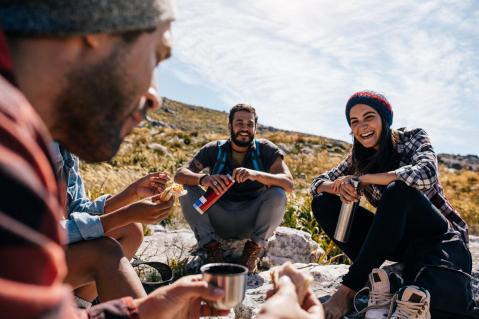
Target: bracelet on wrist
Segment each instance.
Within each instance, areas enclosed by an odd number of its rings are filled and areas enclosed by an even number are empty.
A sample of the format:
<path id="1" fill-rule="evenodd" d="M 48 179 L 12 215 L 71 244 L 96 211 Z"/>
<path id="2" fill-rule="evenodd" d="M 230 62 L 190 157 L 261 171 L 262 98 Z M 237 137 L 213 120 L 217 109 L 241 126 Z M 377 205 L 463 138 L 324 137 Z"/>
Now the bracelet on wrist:
<path id="1" fill-rule="evenodd" d="M 202 182 L 204 178 L 208 176 L 209 175 L 205 174 L 199 178 L 199 180 L 198 185 L 202 186 Z"/>

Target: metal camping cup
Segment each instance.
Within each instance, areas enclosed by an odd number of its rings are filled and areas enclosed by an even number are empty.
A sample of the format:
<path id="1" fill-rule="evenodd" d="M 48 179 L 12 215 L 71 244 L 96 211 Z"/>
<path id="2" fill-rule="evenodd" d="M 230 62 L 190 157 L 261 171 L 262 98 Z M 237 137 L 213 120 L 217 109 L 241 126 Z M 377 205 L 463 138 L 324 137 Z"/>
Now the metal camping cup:
<path id="1" fill-rule="evenodd" d="M 358 205 L 354 202 L 348 203 L 343 202 L 341 208 L 337 224 L 335 231 L 334 238 L 338 241 L 344 243 L 348 241 L 352 225 L 354 214 L 355 207 Z M 357 191 L 359 185 L 359 181 L 356 177 L 350 178 L 350 182 L 354 187 Z"/>
<path id="2" fill-rule="evenodd" d="M 236 306 L 241 303 L 245 296 L 247 273 L 248 275 L 248 269 L 241 265 L 229 263 L 213 263 L 202 266 L 200 269 L 203 276 L 203 280 L 215 286 L 224 289 L 224 295 L 222 299 L 212 302 L 207 302 L 215 308 L 221 310 L 228 310 Z"/>

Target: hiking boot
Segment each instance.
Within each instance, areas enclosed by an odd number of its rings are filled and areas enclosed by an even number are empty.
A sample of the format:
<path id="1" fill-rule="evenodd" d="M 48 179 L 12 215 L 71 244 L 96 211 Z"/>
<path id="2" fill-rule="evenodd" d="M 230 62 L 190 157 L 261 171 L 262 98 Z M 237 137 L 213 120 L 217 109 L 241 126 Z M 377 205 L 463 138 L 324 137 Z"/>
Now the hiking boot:
<path id="1" fill-rule="evenodd" d="M 395 303 L 396 307 L 394 313 L 387 318 L 396 319 L 408 319 L 412 318 L 423 319 L 430 319 L 431 315 L 429 310 L 430 304 L 430 296 L 429 292 L 425 289 L 420 287 L 414 286 L 408 286 L 401 288 L 395 297 Z"/>
<path id="2" fill-rule="evenodd" d="M 369 290 L 368 306 L 359 313 L 365 313 L 365 319 L 386 319 L 388 315 L 393 295 L 402 285 L 402 279 L 397 275 L 392 272 L 389 276 L 386 271 L 382 269 L 375 268 L 369 275 L 368 286 L 360 290 L 356 295 L 355 299 L 363 290 Z"/>
<path id="3" fill-rule="evenodd" d="M 204 247 L 206 251 L 207 255 L 207 263 L 220 263 L 224 262 L 223 254 L 223 250 L 220 243 L 218 241 L 212 240 Z"/>
<path id="4" fill-rule="evenodd" d="M 253 241 L 249 240 L 245 244 L 243 252 L 239 260 L 240 264 L 245 266 L 248 268 L 249 272 L 253 272 L 256 271 L 257 265 L 257 259 L 259 254 L 261 250 L 261 248 L 258 244 Z"/>

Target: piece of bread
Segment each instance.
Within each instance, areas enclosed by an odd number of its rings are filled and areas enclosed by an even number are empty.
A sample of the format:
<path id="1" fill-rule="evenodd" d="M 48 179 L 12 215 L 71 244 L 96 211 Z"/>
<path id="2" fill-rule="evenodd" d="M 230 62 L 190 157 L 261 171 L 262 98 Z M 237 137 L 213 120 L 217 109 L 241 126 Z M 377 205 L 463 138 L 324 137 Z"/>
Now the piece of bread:
<path id="1" fill-rule="evenodd" d="M 162 201 L 169 201 L 172 197 L 173 195 L 176 199 L 177 198 L 186 194 L 187 193 L 185 189 L 184 189 L 182 185 L 174 183 L 166 188 L 165 189 L 160 195 L 159 200 Z"/>

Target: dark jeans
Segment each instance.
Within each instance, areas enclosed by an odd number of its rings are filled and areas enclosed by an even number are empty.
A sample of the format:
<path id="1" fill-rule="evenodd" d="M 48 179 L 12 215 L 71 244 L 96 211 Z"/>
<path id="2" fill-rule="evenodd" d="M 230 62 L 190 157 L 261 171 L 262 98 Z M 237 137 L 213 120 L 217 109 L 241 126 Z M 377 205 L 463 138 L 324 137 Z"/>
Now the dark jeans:
<path id="1" fill-rule="evenodd" d="M 447 220 L 422 192 L 408 186 L 402 182 L 396 181 L 387 186 L 378 206 L 375 214 L 359 206 L 356 209 L 350 236 L 348 243 L 335 242 L 339 247 L 353 262 L 348 272 L 343 279 L 343 284 L 357 291 L 365 285 L 369 274 L 373 268 L 377 268 L 386 260 L 405 262 L 409 256 L 416 256 L 412 252 L 416 247 L 433 246 L 446 239 L 454 233 L 451 229 Z M 323 193 L 313 199 L 312 208 L 315 217 L 322 229 L 333 239 L 341 205 L 341 201 L 338 196 L 327 193 Z"/>

